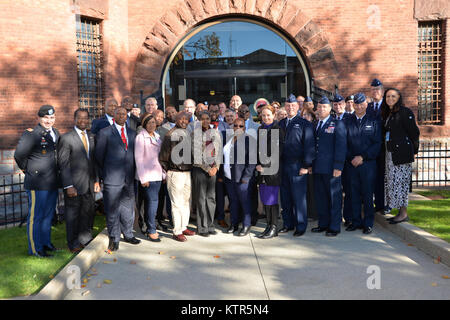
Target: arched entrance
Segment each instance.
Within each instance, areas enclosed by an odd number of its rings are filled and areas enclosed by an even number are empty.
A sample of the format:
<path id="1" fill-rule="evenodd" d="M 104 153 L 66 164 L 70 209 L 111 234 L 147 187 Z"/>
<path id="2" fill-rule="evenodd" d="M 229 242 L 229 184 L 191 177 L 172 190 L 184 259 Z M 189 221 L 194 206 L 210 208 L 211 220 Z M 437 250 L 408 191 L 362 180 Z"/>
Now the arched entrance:
<path id="1" fill-rule="evenodd" d="M 339 85 L 337 64 L 326 35 L 317 24 L 302 12 L 298 4 L 284 0 L 264 1 L 244 0 L 207 1 L 197 0 L 180 0 L 176 5 L 168 9 L 166 13 L 157 21 L 143 43 L 136 60 L 132 81 L 132 93 L 135 97 L 156 96 L 162 105 L 162 98 L 166 93 L 162 91 L 166 81 L 166 74 L 169 69 L 174 57 L 192 33 L 196 32 L 200 28 L 208 28 L 210 23 L 214 24 L 225 19 L 246 19 L 277 32 L 288 43 L 297 49 L 296 56 L 300 58 L 306 68 L 305 79 L 314 79 L 315 86 L 331 92 Z M 305 89 L 308 94 L 307 81 L 306 82 Z"/>
<path id="2" fill-rule="evenodd" d="M 299 95 L 310 95 L 310 84 L 309 73 L 300 52 L 282 33 L 267 25 L 254 20 L 242 18 L 225 18 L 202 24 L 193 30 L 183 38 L 169 57 L 162 74 L 163 96 L 165 105 L 180 106 L 186 98 L 192 98 L 198 102 L 218 103 L 223 102 L 227 103 L 233 95 L 239 95 L 245 104 L 250 105 L 259 98 L 265 98 L 270 101 L 283 101 L 290 92 Z"/>

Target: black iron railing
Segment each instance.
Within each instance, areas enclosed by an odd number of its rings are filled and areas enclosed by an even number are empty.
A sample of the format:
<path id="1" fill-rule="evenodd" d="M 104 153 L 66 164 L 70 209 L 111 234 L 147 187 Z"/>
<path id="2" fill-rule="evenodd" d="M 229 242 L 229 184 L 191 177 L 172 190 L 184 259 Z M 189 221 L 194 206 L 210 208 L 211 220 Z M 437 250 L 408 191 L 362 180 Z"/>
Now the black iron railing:
<path id="1" fill-rule="evenodd" d="M 4 227 L 13 226 L 26 222 L 28 211 L 28 197 L 23 185 L 24 179 L 24 174 L 16 174 L 12 175 L 0 176 L 0 228 Z"/>
<path id="2" fill-rule="evenodd" d="M 436 141 L 421 141 L 418 154 L 416 156 L 416 160 L 413 165 L 412 180 L 412 187 L 450 186 L 450 152 L 448 144 Z"/>

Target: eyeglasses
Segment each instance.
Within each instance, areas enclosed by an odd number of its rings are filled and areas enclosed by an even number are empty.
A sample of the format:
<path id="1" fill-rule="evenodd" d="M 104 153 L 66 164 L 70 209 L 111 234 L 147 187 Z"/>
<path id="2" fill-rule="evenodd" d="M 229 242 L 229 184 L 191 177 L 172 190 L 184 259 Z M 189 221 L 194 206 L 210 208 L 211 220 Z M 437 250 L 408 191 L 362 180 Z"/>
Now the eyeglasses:
<path id="1" fill-rule="evenodd" d="M 243 128 L 246 126 L 244 125 L 236 125 L 235 123 L 234 127 L 237 128 Z"/>

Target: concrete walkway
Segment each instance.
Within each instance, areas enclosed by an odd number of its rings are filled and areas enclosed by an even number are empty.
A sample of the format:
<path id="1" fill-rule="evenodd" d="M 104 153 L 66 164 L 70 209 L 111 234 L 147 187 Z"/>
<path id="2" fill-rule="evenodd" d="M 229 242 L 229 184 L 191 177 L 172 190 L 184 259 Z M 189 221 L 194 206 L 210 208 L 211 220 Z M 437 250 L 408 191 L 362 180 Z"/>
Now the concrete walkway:
<path id="1" fill-rule="evenodd" d="M 295 239 L 291 232 L 270 240 L 262 240 L 254 237 L 265 226 L 261 222 L 247 237 L 239 237 L 222 233 L 205 238 L 199 236 L 189 237 L 186 243 L 175 242 L 168 233 L 161 233 L 163 242 L 155 243 L 145 240 L 138 231 L 135 236 L 143 240 L 137 247 L 121 241 L 119 251 L 111 255 L 104 253 L 82 278 L 89 279 L 84 288 L 72 290 L 65 296 L 66 300 L 122 299 L 177 300 L 182 299 L 195 300 L 200 299 L 213 300 L 230 299 L 234 300 L 303 299 L 450 299 L 450 268 L 436 261 L 377 224 L 372 235 L 363 235 L 361 231 L 347 232 L 343 228 L 341 234 L 334 238 L 309 232 L 316 223 L 310 223 L 304 236 Z M 368 266 L 378 266 L 380 271 L 380 289 L 367 289 L 368 277 L 374 277 L 373 272 L 367 274 Z"/>

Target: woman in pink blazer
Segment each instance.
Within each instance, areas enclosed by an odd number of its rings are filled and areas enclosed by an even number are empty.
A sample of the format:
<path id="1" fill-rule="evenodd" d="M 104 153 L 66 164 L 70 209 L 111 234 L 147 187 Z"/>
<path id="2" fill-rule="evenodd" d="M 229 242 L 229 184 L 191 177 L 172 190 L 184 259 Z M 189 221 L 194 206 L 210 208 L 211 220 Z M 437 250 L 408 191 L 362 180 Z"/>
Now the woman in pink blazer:
<path id="1" fill-rule="evenodd" d="M 156 122 L 152 114 L 143 116 L 142 123 L 143 130 L 136 136 L 135 145 L 136 179 L 139 180 L 144 190 L 144 217 L 147 228 L 147 237 L 150 241 L 155 242 L 161 241 L 156 230 L 155 220 L 158 204 L 158 194 L 161 186 L 161 182 L 165 179 L 165 173 L 160 164 L 158 158 L 159 153 L 162 142 L 158 133 L 155 132 L 156 128 Z"/>

